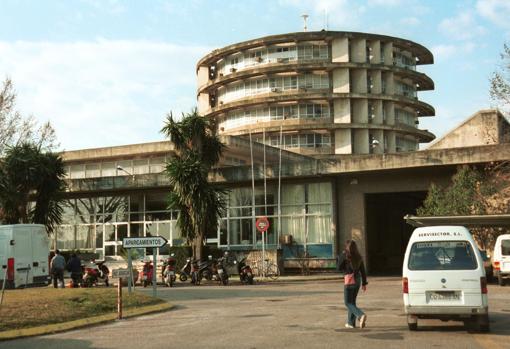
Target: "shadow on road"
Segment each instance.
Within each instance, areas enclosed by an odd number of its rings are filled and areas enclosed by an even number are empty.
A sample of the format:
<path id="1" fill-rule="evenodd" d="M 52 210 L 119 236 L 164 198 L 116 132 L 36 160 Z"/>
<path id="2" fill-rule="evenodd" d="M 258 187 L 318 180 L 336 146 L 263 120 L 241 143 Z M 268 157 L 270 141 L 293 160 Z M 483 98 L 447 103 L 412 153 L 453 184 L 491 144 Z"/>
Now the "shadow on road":
<path id="1" fill-rule="evenodd" d="M 92 342 L 85 340 L 65 339 L 49 338 L 45 338 L 37 337 L 37 349 L 56 349 L 54 348 L 63 349 L 100 349 L 100 347 L 92 346 Z M 10 341 L 0 342 L 0 348 L 19 349 L 24 349 L 28 348 L 33 347 L 34 339 L 22 339 Z"/>

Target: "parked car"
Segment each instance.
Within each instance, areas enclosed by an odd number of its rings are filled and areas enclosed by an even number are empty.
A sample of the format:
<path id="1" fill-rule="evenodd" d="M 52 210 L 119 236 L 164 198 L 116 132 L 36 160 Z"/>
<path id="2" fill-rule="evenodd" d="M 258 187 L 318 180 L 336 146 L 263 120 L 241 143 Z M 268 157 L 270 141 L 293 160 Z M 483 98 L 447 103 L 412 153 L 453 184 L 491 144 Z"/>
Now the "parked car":
<path id="1" fill-rule="evenodd" d="M 506 278 L 510 277 L 510 234 L 503 234 L 498 237 L 495 244 L 493 258 L 493 264 L 494 274 L 497 278 L 499 286 L 504 286 L 506 283 Z"/>
<path id="2" fill-rule="evenodd" d="M 419 319 L 463 320 L 466 324 L 474 323 L 478 326 L 479 330 L 484 332 L 489 330 L 488 297 L 487 281 L 482 257 L 468 229 L 460 226 L 436 226 L 416 228 L 411 237 L 405 255 L 403 269 L 403 297 L 409 330 L 417 330 Z"/>

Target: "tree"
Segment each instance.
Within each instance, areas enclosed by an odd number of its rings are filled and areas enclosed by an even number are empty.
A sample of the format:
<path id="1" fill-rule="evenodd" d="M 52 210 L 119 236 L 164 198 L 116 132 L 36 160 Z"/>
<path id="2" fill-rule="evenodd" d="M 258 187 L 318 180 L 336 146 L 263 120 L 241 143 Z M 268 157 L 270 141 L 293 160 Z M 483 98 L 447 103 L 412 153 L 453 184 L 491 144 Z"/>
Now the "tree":
<path id="1" fill-rule="evenodd" d="M 498 70 L 494 72 L 490 80 L 490 97 L 501 106 L 510 106 L 510 45 L 504 44 L 503 52 L 500 55 L 502 62 L 502 66 Z"/>
<path id="2" fill-rule="evenodd" d="M 5 157 L 0 160 L 0 221 L 7 224 L 29 223 L 44 224 L 47 228 L 48 233 L 53 232 L 57 225 L 61 223 L 63 210 L 62 205 L 62 194 L 65 190 L 65 184 L 64 180 L 65 172 L 62 158 L 58 154 L 42 151 L 41 147 L 29 142 L 26 142 L 12 147 L 8 147 L 5 153 Z"/>
<path id="3" fill-rule="evenodd" d="M 442 188 L 434 184 L 431 185 L 422 206 L 417 211 L 418 216 L 444 216 L 467 215 L 502 214 L 510 212 L 510 163 L 506 161 L 487 165 L 483 170 L 465 166 L 460 167 L 457 172 L 452 178 L 452 182 L 449 186 Z M 473 234 L 482 249 L 488 249 L 492 247 L 497 236 L 501 233 L 501 229 L 492 227 L 471 229 Z"/>
<path id="4" fill-rule="evenodd" d="M 7 148 L 23 142 L 31 142 L 45 150 L 51 150 L 58 146 L 54 129 L 49 122 L 45 123 L 39 127 L 32 116 L 24 117 L 16 110 L 16 94 L 11 80 L 7 78 L 0 87 L 0 157 L 3 156 Z"/>
<path id="5" fill-rule="evenodd" d="M 170 184 L 169 209 L 178 210 L 177 224 L 183 235 L 192 246 L 192 251 L 194 259 L 201 259 L 205 236 L 207 231 L 216 231 L 219 218 L 225 207 L 224 196 L 226 191 L 208 181 L 208 174 L 219 161 L 224 148 L 224 146 L 219 139 L 210 120 L 199 115 L 195 107 L 191 112 L 183 115 L 182 120 L 178 122 L 174 121 L 172 114 L 168 114 L 162 131 L 172 142 L 175 148 L 175 156 L 168 161 L 166 169 Z"/>

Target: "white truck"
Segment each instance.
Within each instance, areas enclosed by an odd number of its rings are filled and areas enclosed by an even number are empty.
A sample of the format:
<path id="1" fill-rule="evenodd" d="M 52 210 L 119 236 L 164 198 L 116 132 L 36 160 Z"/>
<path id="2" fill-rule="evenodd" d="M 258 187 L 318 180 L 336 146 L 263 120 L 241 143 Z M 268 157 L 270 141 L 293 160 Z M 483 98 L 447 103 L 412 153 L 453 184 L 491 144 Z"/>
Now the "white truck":
<path id="1" fill-rule="evenodd" d="M 487 283 L 482 257 L 468 229 L 461 226 L 433 226 L 417 228 L 412 234 L 406 251 L 403 268 L 403 298 L 409 329 L 416 330 L 418 326 L 418 319 L 462 320 L 466 323 L 476 323 L 481 331 L 489 331 L 489 323 Z"/>
<path id="2" fill-rule="evenodd" d="M 18 224 L 16 225 L 0 225 L 0 290 L 3 285 L 5 278 L 6 288 L 17 288 L 31 286 L 41 286 L 48 285 L 50 280 L 49 271 L 49 241 L 45 226 L 37 224 Z"/>

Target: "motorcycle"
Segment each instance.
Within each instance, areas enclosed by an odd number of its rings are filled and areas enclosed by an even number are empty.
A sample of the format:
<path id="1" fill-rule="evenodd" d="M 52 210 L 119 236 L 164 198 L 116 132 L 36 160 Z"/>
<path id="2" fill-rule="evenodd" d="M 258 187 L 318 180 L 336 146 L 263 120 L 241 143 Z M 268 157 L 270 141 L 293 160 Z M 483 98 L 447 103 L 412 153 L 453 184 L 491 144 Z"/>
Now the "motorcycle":
<path id="1" fill-rule="evenodd" d="M 85 267 L 83 277 L 83 287 L 88 287 L 97 286 L 98 282 L 102 281 L 107 288 L 109 285 L 109 272 L 110 274 L 109 268 L 105 265 L 105 261 L 98 261 L 92 260 L 92 263 L 96 265 L 93 267 Z"/>
<path id="2" fill-rule="evenodd" d="M 164 262 L 162 269 L 162 276 L 164 284 L 169 287 L 173 287 L 174 284 L 176 280 L 175 267 L 176 263 L 176 259 L 174 258 L 174 254 L 171 254 L 169 258 Z"/>
<path id="3" fill-rule="evenodd" d="M 154 269 L 151 261 L 148 261 L 144 263 L 142 270 L 139 274 L 139 280 L 141 280 L 143 287 L 147 287 L 148 285 L 152 285 L 153 279 L 153 269 Z"/>
<path id="4" fill-rule="evenodd" d="M 237 266 L 238 272 L 240 279 L 241 283 L 246 284 L 250 284 L 251 286 L 254 282 L 254 278 L 252 270 L 250 266 L 246 264 L 246 258 L 244 258 L 239 261 L 234 261 L 234 264 L 238 265 Z"/>
<path id="5" fill-rule="evenodd" d="M 228 285 L 229 280 L 229 276 L 226 270 L 226 262 L 227 262 L 226 258 L 222 257 L 218 259 L 217 260 L 214 267 L 215 271 L 215 276 L 220 283 L 224 285 Z"/>
<path id="6" fill-rule="evenodd" d="M 195 285 L 199 285 L 202 279 L 203 278 L 204 278 L 210 282 L 213 278 L 214 273 L 213 266 L 213 262 L 212 257 L 213 256 L 209 255 L 207 260 L 198 262 L 198 270 L 196 274 L 196 276 Z"/>
<path id="7" fill-rule="evenodd" d="M 183 282 L 187 281 L 188 278 L 191 278 L 191 259 L 189 258 L 186 259 L 186 264 L 181 268 L 179 278 L 180 281 Z"/>

